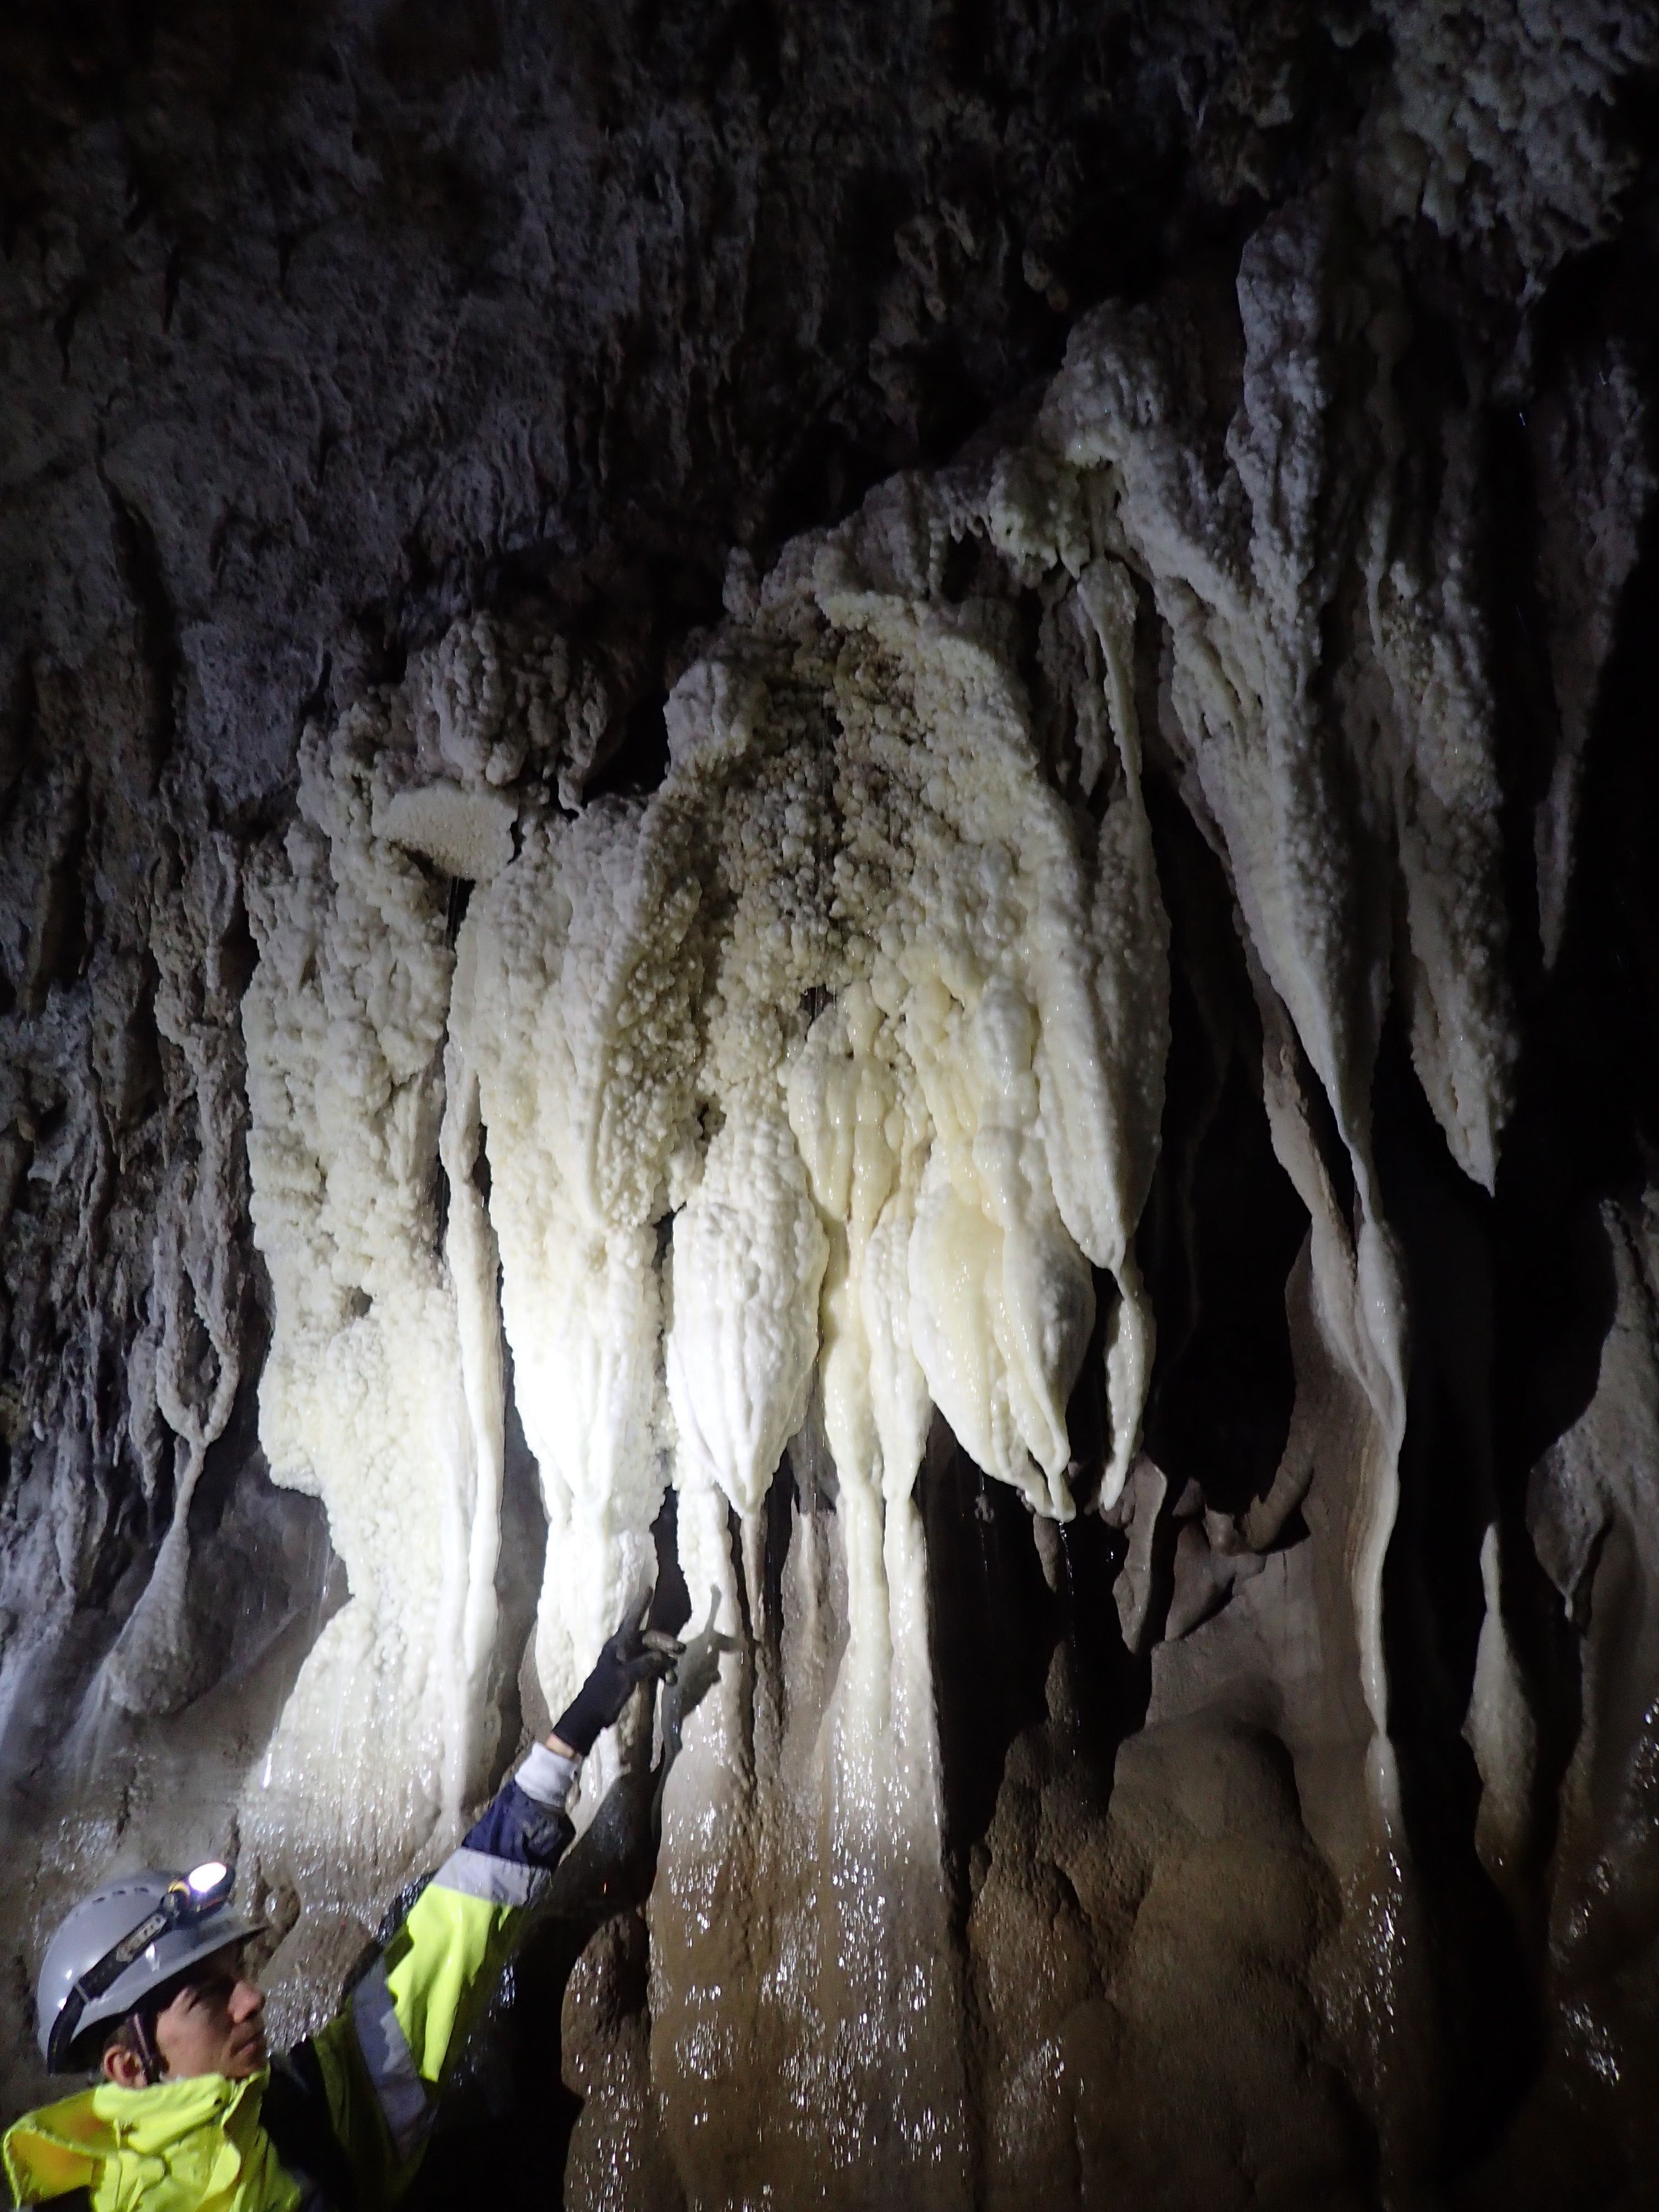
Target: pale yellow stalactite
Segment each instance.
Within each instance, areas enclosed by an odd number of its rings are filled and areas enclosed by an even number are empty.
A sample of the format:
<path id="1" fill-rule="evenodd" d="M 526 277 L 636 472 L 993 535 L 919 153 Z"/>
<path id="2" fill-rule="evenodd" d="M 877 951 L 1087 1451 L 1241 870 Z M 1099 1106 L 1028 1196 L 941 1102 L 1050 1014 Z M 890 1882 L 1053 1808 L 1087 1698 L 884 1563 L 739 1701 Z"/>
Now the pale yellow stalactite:
<path id="1" fill-rule="evenodd" d="M 676 1220 L 673 1247 L 673 1319 L 667 1342 L 667 1382 L 678 1438 L 678 1463 L 694 1480 L 716 1483 L 740 1513 L 753 1513 L 763 1498 L 786 1444 L 804 1418 L 817 1348 L 817 1303 L 826 1247 L 792 1133 L 780 1104 L 769 1103 L 758 1110 L 733 1100 L 730 1115 L 711 1145 L 698 1185 Z"/>
<path id="2" fill-rule="evenodd" d="M 653 1224 L 676 1113 L 672 1012 L 653 1024 L 650 992 L 640 990 L 637 944 L 629 927 L 644 884 L 629 867 L 641 844 L 638 811 L 531 830 L 523 853 L 468 912 L 458 947 L 470 1050 L 477 1060 L 493 1219 L 501 1248 L 501 1314 L 514 1362 L 516 1402 L 540 1473 L 550 1528 L 535 1656 L 543 1692 L 555 1713 L 574 1692 L 623 1607 L 652 1577 L 648 1529 L 661 1494 L 659 1340 L 662 1303 Z M 659 919 L 671 948 L 684 911 L 668 900 Z"/>

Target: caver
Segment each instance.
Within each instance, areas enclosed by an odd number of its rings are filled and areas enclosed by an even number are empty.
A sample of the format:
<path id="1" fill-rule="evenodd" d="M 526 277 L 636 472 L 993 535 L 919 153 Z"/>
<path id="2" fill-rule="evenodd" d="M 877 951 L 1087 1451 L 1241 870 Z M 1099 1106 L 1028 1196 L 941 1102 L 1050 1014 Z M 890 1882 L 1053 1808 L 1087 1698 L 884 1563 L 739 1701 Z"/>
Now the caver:
<path id="1" fill-rule="evenodd" d="M 185 1874 L 149 1871 L 108 1883 L 69 1913 L 49 1944 L 37 1984 L 37 2028 L 42 2055 L 53 2072 L 98 2068 L 99 2084 L 21 2118 L 3 2137 L 6 2174 L 20 2205 L 85 2191 L 95 2212 L 368 2212 L 396 2201 L 418 2167 L 445 2075 L 574 1833 L 565 1807 L 583 1758 L 641 1682 L 655 1685 L 681 1655 L 675 1640 L 646 1630 L 642 1607 L 608 1640 L 582 1689 L 429 1882 L 339 2014 L 322 2030 L 272 2063 L 266 2053 L 262 1992 L 241 1966 L 241 1948 L 259 1926 L 233 1907 L 234 1869 L 214 1861 Z"/>

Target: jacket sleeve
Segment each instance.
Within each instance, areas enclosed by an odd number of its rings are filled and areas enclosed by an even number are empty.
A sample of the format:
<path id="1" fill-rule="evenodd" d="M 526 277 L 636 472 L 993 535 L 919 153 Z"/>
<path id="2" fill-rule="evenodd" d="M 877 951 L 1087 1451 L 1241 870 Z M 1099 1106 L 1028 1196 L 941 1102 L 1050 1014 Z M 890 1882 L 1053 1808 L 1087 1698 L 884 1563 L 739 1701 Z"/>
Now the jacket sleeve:
<path id="1" fill-rule="evenodd" d="M 354 1991 L 348 2008 L 315 2038 L 313 2047 L 333 2125 L 350 2160 L 361 2200 L 369 2204 L 394 2197 L 410 2177 L 424 2145 L 434 2106 L 433 2094 L 493 1990 L 525 1923 L 526 1910 L 538 1901 L 574 1832 L 564 1808 L 580 1765 L 538 1744 L 422 1893 L 402 1923 Z"/>

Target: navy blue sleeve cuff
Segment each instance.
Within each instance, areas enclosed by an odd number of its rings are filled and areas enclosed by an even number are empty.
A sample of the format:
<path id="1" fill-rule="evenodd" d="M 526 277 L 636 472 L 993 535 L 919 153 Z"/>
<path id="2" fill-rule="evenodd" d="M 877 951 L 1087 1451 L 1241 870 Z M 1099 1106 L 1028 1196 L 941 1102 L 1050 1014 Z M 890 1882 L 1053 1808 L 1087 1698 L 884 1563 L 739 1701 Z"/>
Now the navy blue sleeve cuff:
<path id="1" fill-rule="evenodd" d="M 505 1783 L 487 1810 L 465 1837 L 463 1848 L 520 1864 L 550 1870 L 562 1856 L 574 1835 L 573 1825 L 562 1808 L 539 1803 L 510 1779 Z"/>

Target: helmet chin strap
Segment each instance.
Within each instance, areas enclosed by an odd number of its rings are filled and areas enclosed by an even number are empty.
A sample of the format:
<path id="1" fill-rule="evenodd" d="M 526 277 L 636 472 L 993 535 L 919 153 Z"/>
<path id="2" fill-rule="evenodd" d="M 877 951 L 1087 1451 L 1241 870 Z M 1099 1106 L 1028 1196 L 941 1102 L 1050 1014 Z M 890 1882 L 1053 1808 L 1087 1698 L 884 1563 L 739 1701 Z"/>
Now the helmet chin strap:
<path id="1" fill-rule="evenodd" d="M 158 2086 L 165 2077 L 165 2066 L 156 2045 L 151 2019 L 143 2011 L 135 2011 L 130 2017 L 134 2039 L 144 2074 L 146 2087 Z"/>

